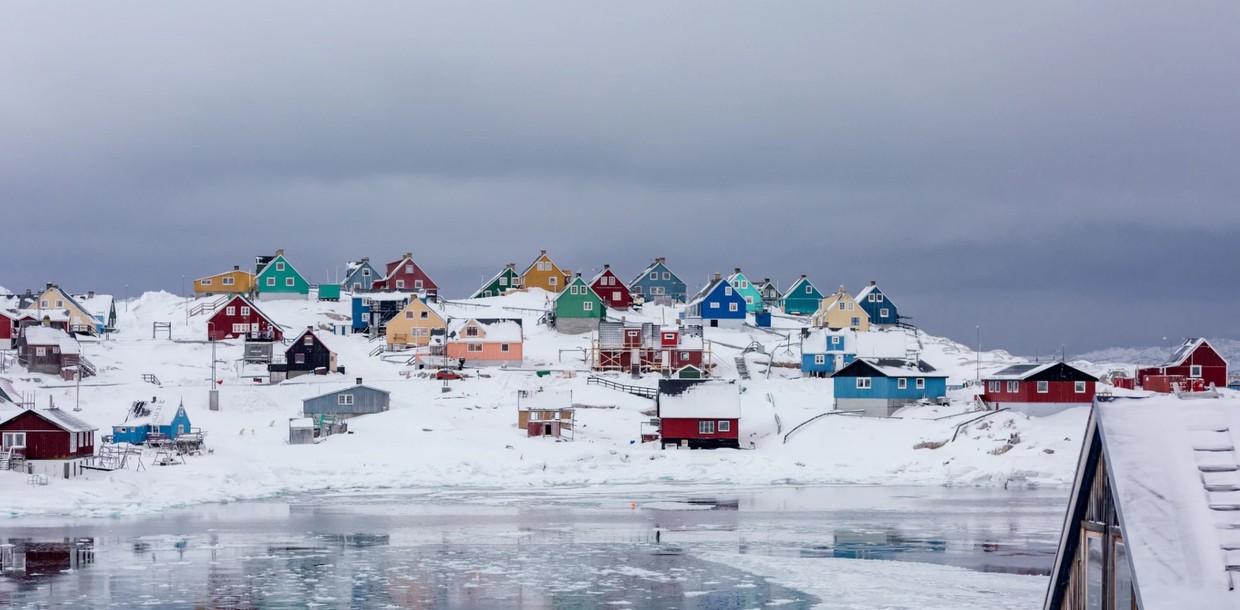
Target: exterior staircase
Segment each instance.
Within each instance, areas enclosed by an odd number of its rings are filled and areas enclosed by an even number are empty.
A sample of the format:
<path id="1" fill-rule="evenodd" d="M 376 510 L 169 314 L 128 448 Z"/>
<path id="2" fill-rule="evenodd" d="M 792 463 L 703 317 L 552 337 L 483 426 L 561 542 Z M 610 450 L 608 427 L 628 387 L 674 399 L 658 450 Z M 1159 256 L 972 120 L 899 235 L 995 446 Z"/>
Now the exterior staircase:
<path id="1" fill-rule="evenodd" d="M 82 377 L 93 376 L 97 376 L 97 369 L 93 363 L 83 356 L 80 356 L 78 365 L 80 368 Z"/>
<path id="2" fill-rule="evenodd" d="M 1240 458 L 1237 454 L 1233 433 L 1228 426 L 1215 426 L 1193 431 L 1193 449 L 1209 509 L 1215 516 L 1215 527 L 1222 531 L 1219 538 L 1229 585 L 1234 588 L 1240 575 Z"/>
<path id="3" fill-rule="evenodd" d="M 213 313 L 225 304 L 229 299 L 231 295 L 224 295 L 212 301 L 199 303 L 190 307 L 187 312 L 187 316 L 191 317 L 207 313 Z"/>
<path id="4" fill-rule="evenodd" d="M 142 374 L 142 381 L 158 386 L 162 386 L 161 382 L 156 375 L 152 374 Z"/>
<path id="5" fill-rule="evenodd" d="M 746 361 L 743 355 L 741 355 L 734 358 L 737 372 L 740 378 L 744 380 L 749 380 L 751 377 Z"/>

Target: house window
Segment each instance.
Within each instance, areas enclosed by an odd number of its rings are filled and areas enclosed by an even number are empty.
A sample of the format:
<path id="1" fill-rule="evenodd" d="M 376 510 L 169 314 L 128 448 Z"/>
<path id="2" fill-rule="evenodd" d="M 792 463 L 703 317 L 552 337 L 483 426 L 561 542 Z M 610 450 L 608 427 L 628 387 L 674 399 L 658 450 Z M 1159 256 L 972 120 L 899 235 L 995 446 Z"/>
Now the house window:
<path id="1" fill-rule="evenodd" d="M 1113 545 L 1112 554 L 1112 587 L 1115 610 L 1129 610 L 1136 607 L 1133 598 L 1133 582 L 1125 542 L 1116 535 L 1112 540 Z"/>
<path id="2" fill-rule="evenodd" d="M 396 288 L 401 289 L 405 288 L 405 284 L 403 279 L 396 279 L 395 282 Z"/>
<path id="3" fill-rule="evenodd" d="M 916 381 L 916 388 L 919 389 L 925 389 L 925 379 L 923 378 L 918 378 Z"/>
<path id="4" fill-rule="evenodd" d="M 740 309 L 738 309 L 738 304 L 734 303 L 730 303 L 732 304 L 729 304 L 729 311 L 732 312 L 736 312 Z"/>
<path id="5" fill-rule="evenodd" d="M 224 277 L 221 281 L 223 285 L 227 286 L 231 286 L 235 284 L 235 278 L 231 277 Z"/>
<path id="6" fill-rule="evenodd" d="M 413 319 L 413 312 L 409 311 L 405 311 L 404 313 L 405 315 L 405 319 Z"/>
<path id="7" fill-rule="evenodd" d="M 285 269 L 285 263 L 283 262 L 277 262 L 276 265 L 276 270 L 279 271 L 284 271 Z"/>
<path id="8" fill-rule="evenodd" d="M 470 343 L 467 347 L 467 352 L 482 352 L 483 348 L 482 344 L 478 343 Z"/>
<path id="9" fill-rule="evenodd" d="M 236 310 L 235 306 L 228 306 L 230 307 L 226 307 L 225 312 L 227 316 L 234 316 L 236 312 Z"/>
<path id="10" fill-rule="evenodd" d="M 65 303 L 61 300 L 57 300 L 56 303 L 56 308 L 63 308 Z"/>
<path id="11" fill-rule="evenodd" d="M 1049 392 L 1049 381 L 1037 381 L 1037 393 L 1043 394 Z"/>
<path id="12" fill-rule="evenodd" d="M 558 280 L 555 276 L 548 278 L 548 284 L 551 286 L 555 286 L 558 284 Z"/>
<path id="13" fill-rule="evenodd" d="M 814 363 L 817 365 L 825 365 L 825 355 L 819 354 L 814 356 Z"/>
<path id="14" fill-rule="evenodd" d="M 1190 368 L 1190 378 L 1201 378 L 1203 371 L 1203 367 L 1200 365 L 1191 365 Z"/>
<path id="15" fill-rule="evenodd" d="M 842 337 L 837 336 L 833 336 L 831 339 L 832 344 L 836 345 L 840 345 L 842 341 Z"/>
<path id="16" fill-rule="evenodd" d="M 715 421 L 699 421 L 699 434 L 706 435 L 715 433 Z"/>
<path id="17" fill-rule="evenodd" d="M 806 286 L 805 289 L 805 294 L 811 294 L 812 296 L 813 290 L 814 289 L 810 286 Z"/>
<path id="18" fill-rule="evenodd" d="M 38 357 L 42 357 L 46 356 L 46 348 L 41 346 L 35 348 L 35 355 Z"/>
<path id="19" fill-rule="evenodd" d="M 353 284 L 353 288 L 355 291 L 361 289 L 361 284 L 360 282 L 356 282 L 354 283 Z"/>
<path id="20" fill-rule="evenodd" d="M 3 434 L 1 446 L 6 449 L 16 446 L 26 446 L 26 432 L 7 432 Z"/>
<path id="21" fill-rule="evenodd" d="M 1085 544 L 1081 545 L 1082 556 L 1081 561 L 1084 567 L 1083 592 L 1084 592 L 1082 609 L 1103 609 L 1103 583 L 1104 579 L 1103 562 L 1103 542 L 1100 532 L 1084 531 Z"/>
<path id="22" fill-rule="evenodd" d="M 987 382 L 987 389 L 988 393 L 998 393 L 1000 390 L 1001 382 L 992 380 Z"/>
<path id="23" fill-rule="evenodd" d="M 247 306 L 242 306 L 240 309 L 240 315 L 243 316 L 249 316 L 251 312 L 249 307 Z"/>
<path id="24" fill-rule="evenodd" d="M 615 302 L 619 302 L 623 300 L 623 293 L 619 291 L 615 291 L 612 296 L 612 300 Z"/>
<path id="25" fill-rule="evenodd" d="M 856 389 L 870 389 L 872 386 L 872 382 L 871 378 L 867 377 L 857 377 L 856 380 Z"/>
<path id="26" fill-rule="evenodd" d="M 266 285 L 269 287 L 274 287 L 276 284 L 276 278 L 272 277 L 268 277 L 266 280 Z"/>
<path id="27" fill-rule="evenodd" d="M 425 320 L 429 319 L 429 312 L 427 311 L 421 311 L 420 314 L 420 319 Z"/>
<path id="28" fill-rule="evenodd" d="M 733 292 L 733 290 L 730 286 L 726 286 L 724 292 L 725 296 L 732 296 Z"/>
<path id="29" fill-rule="evenodd" d="M 1074 389 L 1075 393 L 1086 393 L 1086 381 L 1076 381 Z"/>
<path id="30" fill-rule="evenodd" d="M 470 326 L 465 329 L 464 333 L 466 337 L 475 337 L 479 336 L 479 329 L 474 326 Z"/>
<path id="31" fill-rule="evenodd" d="M 1019 393 L 1019 381 L 1008 381 L 1006 385 L 1007 385 L 1007 393 Z"/>
<path id="32" fill-rule="evenodd" d="M 851 320 L 851 326 L 854 327 L 859 327 L 860 325 L 860 318 L 858 317 L 852 317 Z"/>
<path id="33" fill-rule="evenodd" d="M 414 273 L 412 264 L 409 264 L 405 266 L 405 273 L 410 274 Z"/>
<path id="34" fill-rule="evenodd" d="M 754 301 L 752 296 L 745 296 L 745 301 L 747 305 L 752 305 Z"/>
<path id="35" fill-rule="evenodd" d="M 371 273 L 370 269 L 363 269 L 361 274 L 365 277 L 370 277 Z"/>
<path id="36" fill-rule="evenodd" d="M 47 308 L 48 306 L 48 302 L 45 300 L 41 300 L 40 303 L 40 307 L 43 308 Z"/>
<path id="37" fill-rule="evenodd" d="M 506 277 L 500 277 L 498 281 L 498 285 L 502 287 L 506 287 L 508 284 L 508 278 Z"/>
<path id="38" fill-rule="evenodd" d="M 730 421 L 726 420 L 719 420 L 717 426 L 718 432 L 730 432 Z"/>
<path id="39" fill-rule="evenodd" d="M 662 279 L 665 280 L 670 280 L 671 278 L 671 273 L 665 270 L 662 274 Z"/>
<path id="40" fill-rule="evenodd" d="M 210 279 L 202 279 L 204 280 L 200 280 L 201 285 L 204 286 L 208 286 L 212 285 L 213 281 Z"/>
<path id="41" fill-rule="evenodd" d="M 689 359 L 689 352 L 680 352 L 680 359 L 681 361 L 685 361 Z"/>
<path id="42" fill-rule="evenodd" d="M 652 272 L 650 275 L 650 280 L 658 280 L 659 278 L 659 273 L 657 272 Z"/>
<path id="43" fill-rule="evenodd" d="M 339 394 L 338 397 L 338 405 L 345 406 L 349 406 L 354 404 L 354 394 Z"/>
<path id="44" fill-rule="evenodd" d="M 591 301 L 585 301 L 587 302 L 583 302 L 582 307 L 583 311 L 592 311 L 594 303 Z"/>
<path id="45" fill-rule="evenodd" d="M 541 271 L 545 271 L 550 270 L 550 263 L 546 262 L 539 262 L 537 265 L 537 270 Z"/>
<path id="46" fill-rule="evenodd" d="M 298 364 L 305 364 L 305 354 L 299 353 L 295 355 L 294 363 Z"/>
<path id="47" fill-rule="evenodd" d="M 304 337 L 303 341 L 303 345 L 308 346 L 312 346 L 314 342 L 313 336 L 309 335 L 308 335 Z"/>
<path id="48" fill-rule="evenodd" d="M 890 313 L 888 308 L 883 308 L 878 311 L 880 312 L 879 313 L 880 317 L 885 318 L 889 317 Z"/>
<path id="49" fill-rule="evenodd" d="M 843 311 L 846 310 L 846 303 L 844 302 L 840 302 L 839 305 L 839 310 Z"/>
<path id="50" fill-rule="evenodd" d="M 650 294 L 654 296 L 665 295 L 665 288 L 660 286 L 655 286 L 650 289 Z M 636 293 L 640 295 L 641 293 L 640 287 L 637 287 Z"/>
<path id="51" fill-rule="evenodd" d="M 78 435 L 75 433 L 71 433 L 69 436 L 69 452 L 72 453 L 77 451 L 77 445 Z"/>
<path id="52" fill-rule="evenodd" d="M 232 334 L 239 334 L 247 332 L 249 328 L 248 324 L 244 323 L 234 323 L 232 326 Z"/>
<path id="53" fill-rule="evenodd" d="M 747 281 L 741 281 L 739 287 L 740 288 L 744 289 L 748 289 L 749 287 L 749 282 Z"/>
<path id="54" fill-rule="evenodd" d="M 907 378 L 899 378 L 897 381 L 897 385 L 898 389 L 907 389 L 908 382 Z"/>
<path id="55" fill-rule="evenodd" d="M 510 344 L 506 343 L 502 344 L 500 348 L 501 352 L 506 353 L 510 352 Z"/>
<path id="56" fill-rule="evenodd" d="M 416 290 L 420 290 L 424 288 L 424 284 L 423 280 L 415 280 L 414 287 Z"/>

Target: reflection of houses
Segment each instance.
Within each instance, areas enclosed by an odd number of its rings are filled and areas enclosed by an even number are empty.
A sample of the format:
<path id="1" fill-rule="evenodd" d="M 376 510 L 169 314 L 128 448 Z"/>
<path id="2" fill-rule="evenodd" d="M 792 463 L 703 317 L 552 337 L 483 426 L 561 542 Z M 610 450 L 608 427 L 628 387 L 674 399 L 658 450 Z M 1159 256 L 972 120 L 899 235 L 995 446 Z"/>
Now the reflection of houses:
<path id="1" fill-rule="evenodd" d="M 701 327 L 670 326 L 662 327 L 654 323 L 627 324 L 623 321 L 619 322 L 602 321 L 592 343 L 589 360 L 593 370 L 600 371 L 610 370 L 648 372 L 656 371 L 668 373 L 690 366 L 703 371 L 710 359 L 709 343 L 703 340 Z"/>
<path id="2" fill-rule="evenodd" d="M 575 411 L 573 407 L 571 392 L 549 391 L 527 392 L 522 390 L 518 395 L 518 413 L 517 426 L 529 437 L 572 438 L 575 420 Z"/>
<path id="3" fill-rule="evenodd" d="M 661 446 L 677 445 L 694 449 L 739 448 L 739 422 L 741 415 L 739 386 L 733 383 L 670 379 L 660 379 L 656 404 L 657 416 L 660 422 Z"/>
<path id="4" fill-rule="evenodd" d="M 1237 554 L 1235 532 L 1240 531 L 1240 499 L 1236 498 L 1238 458 L 1235 445 L 1240 429 L 1240 399 L 1183 400 L 1169 395 L 1143 399 L 1120 399 L 1096 402 L 1090 417 L 1044 606 L 1046 610 L 1101 608 L 1240 609 L 1240 558 Z"/>
<path id="5" fill-rule="evenodd" d="M 43 580 L 58 577 L 65 573 L 86 567 L 94 563 L 94 538 L 66 538 L 60 541 L 35 541 L 25 538 L 7 538 L 0 545 L 0 574 L 5 579 L 27 582 Z"/>
<path id="6" fill-rule="evenodd" d="M 1010 366 L 987 377 L 981 399 L 992 409 L 1006 408 L 1032 415 L 1049 415 L 1074 407 L 1089 406 L 1094 399 L 1098 378 L 1063 362 L 1051 362 L 1039 364 L 1023 364 Z"/>
<path id="7" fill-rule="evenodd" d="M 81 377 L 95 375 L 95 368 L 82 357 L 80 344 L 74 337 L 57 328 L 42 326 L 29 326 L 22 329 L 17 344 L 18 362 L 30 372 L 58 375 L 67 380 L 77 377 L 77 370 L 81 369 Z"/>
<path id="8" fill-rule="evenodd" d="M 897 409 L 922 401 L 940 401 L 946 398 L 946 375 L 938 372 L 931 366 L 923 361 L 891 358 L 859 358 L 832 375 L 834 383 L 835 410 L 862 411 L 868 416 L 879 417 L 890 417 Z"/>
<path id="9" fill-rule="evenodd" d="M 1216 388 L 1226 387 L 1228 382 L 1228 362 L 1203 338 L 1189 338 L 1172 355 L 1167 362 L 1157 367 L 1140 368 L 1137 372 L 1137 381 L 1143 388 L 1156 391 L 1170 392 L 1172 383 L 1179 383 L 1187 389 L 1194 384 L 1199 384 L 1203 389 L 1212 383 Z"/>
<path id="10" fill-rule="evenodd" d="M 0 436 L 0 451 L 8 468 L 21 469 L 30 474 L 42 474 L 58 478 L 68 478 L 80 475 L 83 471 L 86 458 L 94 454 L 95 427 L 61 410 L 53 408 L 41 410 L 29 409 L 0 415 Z"/>

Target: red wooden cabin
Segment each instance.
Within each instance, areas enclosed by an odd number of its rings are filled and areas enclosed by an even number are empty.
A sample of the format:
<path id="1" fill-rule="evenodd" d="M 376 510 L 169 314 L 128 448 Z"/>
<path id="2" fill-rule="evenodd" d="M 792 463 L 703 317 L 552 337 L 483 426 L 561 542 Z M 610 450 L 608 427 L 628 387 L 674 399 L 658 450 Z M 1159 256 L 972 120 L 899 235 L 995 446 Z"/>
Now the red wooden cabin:
<path id="1" fill-rule="evenodd" d="M 29 409 L 12 415 L 0 423 L 0 450 L 8 456 L 16 458 L 24 456 L 29 472 L 39 472 L 67 478 L 81 474 L 84 458 L 94 455 L 95 427 L 59 409 L 34 410 Z"/>
<path id="2" fill-rule="evenodd" d="M 661 445 L 665 448 L 669 446 L 685 446 L 692 449 L 739 448 L 739 423 L 741 414 L 739 386 L 729 382 L 708 382 L 693 380 L 665 380 L 660 380 L 656 407 L 660 425 Z"/>
<path id="3" fill-rule="evenodd" d="M 284 336 L 280 326 L 262 312 L 246 296 L 236 295 L 215 313 L 209 320 L 207 326 L 209 340 L 223 340 L 241 338 L 260 340 L 282 341 Z"/>
<path id="4" fill-rule="evenodd" d="M 438 286 L 412 259 L 411 253 L 406 253 L 401 259 L 387 264 L 385 277 L 374 282 L 372 286 L 373 290 L 404 291 L 418 292 L 425 291 L 427 295 L 432 297 L 437 296 Z"/>
<path id="5" fill-rule="evenodd" d="M 0 348 L 7 349 L 12 349 L 18 336 L 18 315 L 15 311 L 0 310 Z"/>
<path id="6" fill-rule="evenodd" d="M 1007 408 L 1033 415 L 1048 415 L 1076 406 L 1088 406 L 1092 404 L 1096 393 L 1097 377 L 1062 362 L 1014 365 L 1001 370 L 985 379 L 985 390 L 981 397 L 986 404 L 993 409 Z"/>
<path id="7" fill-rule="evenodd" d="M 590 286 L 599 297 L 603 299 L 605 305 L 610 309 L 630 309 L 633 304 L 633 297 L 626 284 L 610 269 L 610 265 L 605 264 L 602 271 L 590 281 Z"/>
<path id="8" fill-rule="evenodd" d="M 1164 384 L 1150 378 L 1163 376 L 1182 377 L 1191 382 L 1198 379 L 1207 387 L 1212 384 L 1217 388 L 1227 387 L 1228 375 L 1228 362 L 1203 338 L 1189 338 L 1172 355 L 1169 361 L 1160 366 L 1143 368 L 1137 371 L 1138 384 L 1144 388 L 1156 391 L 1169 391 L 1170 384 Z M 1147 387 L 1147 381 L 1155 381 L 1149 385 L 1156 387 Z"/>

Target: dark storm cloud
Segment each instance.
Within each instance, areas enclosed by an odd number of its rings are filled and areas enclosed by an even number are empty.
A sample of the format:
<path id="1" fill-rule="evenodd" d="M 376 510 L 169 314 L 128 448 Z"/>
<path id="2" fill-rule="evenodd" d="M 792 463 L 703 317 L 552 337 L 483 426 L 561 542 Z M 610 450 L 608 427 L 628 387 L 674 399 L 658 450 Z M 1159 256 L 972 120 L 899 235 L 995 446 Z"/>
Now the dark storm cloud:
<path id="1" fill-rule="evenodd" d="M 1226 311 L 1238 296 L 1228 268 L 1240 219 L 1240 129 L 1233 115 L 1240 104 L 1240 8 L 1233 3 L 1038 3 L 862 3 L 642 4 L 586 7 L 575 3 L 276 3 L 16 5 L 0 24 L 0 194 L 6 202 L 9 253 L 0 276 L 0 284 L 15 290 L 53 279 L 73 288 L 180 290 L 181 283 L 282 247 L 315 282 L 333 278 L 346 258 L 391 259 L 410 249 L 452 295 L 464 294 L 506 262 L 526 263 L 543 247 L 569 268 L 590 272 L 609 262 L 631 276 L 654 256 L 666 256 L 692 283 L 735 266 L 785 284 L 805 272 L 825 290 L 877 278 L 929 331 L 969 339 L 981 323 L 991 344 L 1022 352 L 1145 342 L 1156 335 L 1240 333 Z M 51 238 L 69 247 L 48 253 Z"/>

